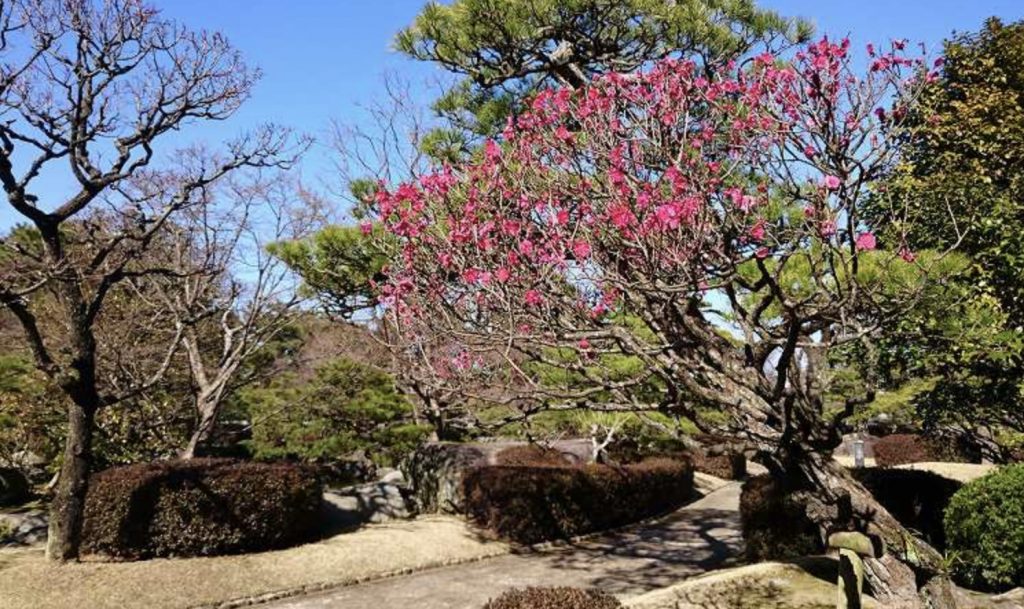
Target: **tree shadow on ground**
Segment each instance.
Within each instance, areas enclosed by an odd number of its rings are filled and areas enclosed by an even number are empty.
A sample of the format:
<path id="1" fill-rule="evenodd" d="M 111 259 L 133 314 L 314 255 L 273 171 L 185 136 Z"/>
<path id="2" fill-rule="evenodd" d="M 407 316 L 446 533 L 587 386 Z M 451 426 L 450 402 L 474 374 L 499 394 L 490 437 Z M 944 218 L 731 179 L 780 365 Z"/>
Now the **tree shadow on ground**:
<path id="1" fill-rule="evenodd" d="M 677 583 L 681 580 L 735 562 L 742 549 L 742 538 L 739 532 L 738 514 L 734 511 L 711 509 L 680 511 L 656 522 L 610 532 L 536 554 L 535 559 L 545 561 L 552 569 L 570 571 L 587 585 L 616 594 L 634 594 Z"/>

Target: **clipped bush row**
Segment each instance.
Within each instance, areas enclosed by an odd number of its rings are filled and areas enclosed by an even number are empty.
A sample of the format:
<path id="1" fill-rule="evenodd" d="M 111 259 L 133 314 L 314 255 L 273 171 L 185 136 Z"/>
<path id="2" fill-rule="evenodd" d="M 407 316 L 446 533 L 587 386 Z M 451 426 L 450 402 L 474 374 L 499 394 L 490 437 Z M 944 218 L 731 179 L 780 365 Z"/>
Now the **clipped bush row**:
<path id="1" fill-rule="evenodd" d="M 572 465 L 571 461 L 557 449 L 531 443 L 527 444 L 514 446 L 504 449 L 494 457 L 498 465 L 513 466 L 544 467 L 564 467 Z"/>
<path id="2" fill-rule="evenodd" d="M 622 525 L 672 510 L 687 501 L 693 494 L 693 472 L 690 463 L 680 460 L 650 459 L 639 463 L 617 467 L 605 465 L 563 466 L 491 466 L 472 469 L 463 478 L 466 513 L 478 524 L 503 538 L 526 544 L 565 538 Z"/>
<path id="3" fill-rule="evenodd" d="M 961 488 L 962 483 L 927 471 L 898 469 L 864 468 L 850 472 L 899 522 L 940 551 L 946 549 L 946 539 L 943 526 L 943 515 L 952 497 Z"/>
<path id="4" fill-rule="evenodd" d="M 801 500 L 785 490 L 768 475 L 752 477 L 743 485 L 740 504 L 742 530 L 745 539 L 748 559 L 754 561 L 787 559 L 824 552 L 823 541 L 816 525 L 806 517 Z M 926 471 L 894 469 L 868 468 L 850 472 L 902 525 L 941 551 L 945 547 L 946 539 L 943 529 L 943 514 L 951 499 L 960 487 L 960 483 Z"/>
<path id="5" fill-rule="evenodd" d="M 753 562 L 786 559 L 822 553 L 824 549 L 823 541 L 816 525 L 806 517 L 803 504 L 768 474 L 750 477 L 743 485 L 740 500 L 741 529 L 745 542 L 747 559 Z"/>
<path id="6" fill-rule="evenodd" d="M 954 462 L 962 462 L 966 460 L 956 440 L 942 441 L 914 434 L 894 434 L 878 439 L 873 447 L 876 463 L 879 467 L 891 467 L 911 463 L 939 461 Z"/>
<path id="7" fill-rule="evenodd" d="M 531 587 L 523 589 L 513 589 L 488 602 L 482 609 L 617 609 L 622 607 L 621 603 L 614 597 L 607 593 L 595 590 L 587 590 L 565 587 L 547 588 Z"/>
<path id="8" fill-rule="evenodd" d="M 945 531 L 948 553 L 952 558 L 952 571 L 958 583 L 976 589 L 1000 591 L 1017 586 L 1024 586 L 1024 492 L 1024 463 L 1007 466 L 965 485 L 954 495 L 945 512 Z"/>
<path id="9" fill-rule="evenodd" d="M 264 550 L 283 547 L 307 540 L 314 534 L 319 524 L 322 488 L 314 473 L 300 465 L 244 462 L 225 459 L 197 459 L 185 461 L 164 461 L 112 468 L 91 476 L 86 502 L 82 544 L 84 552 L 128 559 L 174 556 L 204 556 Z"/>

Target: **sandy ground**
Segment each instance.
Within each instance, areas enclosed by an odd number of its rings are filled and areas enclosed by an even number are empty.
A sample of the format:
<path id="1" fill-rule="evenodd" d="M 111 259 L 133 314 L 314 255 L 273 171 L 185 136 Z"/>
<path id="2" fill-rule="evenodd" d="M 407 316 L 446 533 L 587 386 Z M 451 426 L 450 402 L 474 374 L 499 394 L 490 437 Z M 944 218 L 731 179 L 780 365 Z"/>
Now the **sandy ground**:
<path id="1" fill-rule="evenodd" d="M 287 591 L 319 591 L 325 587 L 505 554 L 510 550 L 506 544 L 481 540 L 464 521 L 449 517 L 431 516 L 408 521 L 369 526 L 351 533 L 338 535 L 320 542 L 279 551 L 235 556 L 185 559 L 161 559 L 127 563 L 88 563 L 56 565 L 46 561 L 40 548 L 0 551 L 0 609 L 174 609 L 207 606 L 221 606 L 224 601 Z"/>
<path id="2" fill-rule="evenodd" d="M 953 463 L 942 462 L 923 462 L 901 465 L 896 467 L 907 469 L 928 471 L 944 477 L 956 480 L 965 483 L 981 477 L 996 469 L 998 466 L 990 464 Z"/>

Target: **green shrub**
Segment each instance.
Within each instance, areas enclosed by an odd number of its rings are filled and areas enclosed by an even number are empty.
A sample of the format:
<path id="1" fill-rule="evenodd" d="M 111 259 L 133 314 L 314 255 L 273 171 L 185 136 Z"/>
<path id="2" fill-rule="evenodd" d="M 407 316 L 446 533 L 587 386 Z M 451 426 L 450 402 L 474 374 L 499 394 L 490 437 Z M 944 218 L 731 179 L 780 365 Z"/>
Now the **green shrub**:
<path id="1" fill-rule="evenodd" d="M 945 510 L 952 497 L 963 486 L 960 482 L 926 471 L 899 469 L 865 468 L 850 471 L 854 477 L 871 492 L 875 499 L 902 524 L 941 552 L 946 546 L 943 519 Z"/>
<path id="2" fill-rule="evenodd" d="M 751 562 L 786 559 L 823 553 L 824 547 L 818 527 L 806 517 L 802 502 L 767 474 L 749 478 L 743 485 L 740 500 L 741 529 L 745 542 L 747 557 Z"/>
<path id="3" fill-rule="evenodd" d="M 691 497 L 693 492 L 693 472 L 689 462 L 664 459 L 651 459 L 640 463 L 618 467 L 603 465 L 568 466 L 564 467 L 490 466 L 473 469 L 463 477 L 466 512 L 477 523 L 501 537 L 520 543 L 531 544 L 553 539 L 562 539 L 633 522 L 674 509 Z"/>
<path id="4" fill-rule="evenodd" d="M 253 422 L 250 448 L 258 459 L 278 459 L 285 458 L 324 463 L 344 459 L 358 451 L 365 451 L 376 464 L 390 466 L 396 464 L 427 438 L 429 428 L 413 423 L 413 410 L 404 395 L 397 389 L 391 376 L 370 366 L 345 358 L 336 358 L 320 366 L 312 379 L 301 379 L 293 375 L 280 375 L 270 386 L 248 388 L 239 395 L 240 408 L 246 411 Z"/>
<path id="5" fill-rule="evenodd" d="M 952 498 L 945 512 L 945 530 L 948 550 L 953 559 L 953 574 L 961 584 L 974 588 L 1000 590 L 1024 585 L 1024 463 L 1007 466 L 963 486 Z"/>
<path id="6" fill-rule="evenodd" d="M 188 461 L 163 461 L 108 469 L 91 476 L 86 502 L 82 544 L 84 552 L 133 559 L 167 556 L 202 556 L 264 550 L 283 547 L 307 540 L 316 532 L 319 522 L 322 488 L 315 475 L 300 465 L 241 462 L 225 459 L 197 459 Z"/>
<path id="7" fill-rule="evenodd" d="M 482 609 L 618 609 L 622 606 L 617 599 L 609 594 L 595 590 L 586 590 L 566 587 L 548 588 L 531 587 L 524 589 L 514 589 L 506 592 L 497 598 L 489 601 Z"/>

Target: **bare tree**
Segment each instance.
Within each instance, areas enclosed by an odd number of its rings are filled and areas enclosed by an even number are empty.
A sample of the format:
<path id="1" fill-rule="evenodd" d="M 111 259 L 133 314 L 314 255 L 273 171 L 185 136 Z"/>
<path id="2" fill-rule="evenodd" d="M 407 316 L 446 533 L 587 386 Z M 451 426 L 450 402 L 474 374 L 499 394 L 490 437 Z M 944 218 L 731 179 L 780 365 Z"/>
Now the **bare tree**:
<path id="1" fill-rule="evenodd" d="M 68 398 L 68 425 L 64 457 L 51 517 L 48 556 L 57 559 L 76 559 L 92 456 L 92 441 L 96 414 L 159 381 L 163 365 L 141 382 L 118 390 L 104 390 L 97 377 L 98 348 L 94 328 L 110 294 L 128 279 L 174 273 L 173 269 L 143 262 L 142 255 L 177 214 L 209 204 L 208 189 L 239 168 L 287 165 L 290 134 L 270 125 L 231 142 L 221 154 L 194 147 L 169 155 L 158 167 L 157 149 L 182 127 L 201 122 L 228 119 L 247 98 L 259 73 L 246 65 L 236 50 L 220 34 L 192 31 L 161 17 L 153 7 L 137 0 L 111 0 L 101 3 L 84 0 L 5 0 L 0 3 L 0 50 L 5 62 L 0 81 L 0 177 L 9 205 L 40 233 L 41 254 L 9 244 L 11 255 L 20 258 L 24 272 L 5 277 L 0 285 L 0 300 L 17 318 L 39 369 L 48 375 Z M 46 334 L 36 320 L 30 295 L 47 286 L 57 294 L 67 339 L 67 349 L 52 349 L 54 336 Z M 67 227 L 79 218 L 101 209 L 117 230 L 84 235 L 92 255 L 85 260 L 68 254 Z M 41 175 L 70 183 L 67 194 L 44 201 L 39 192 Z"/>
<path id="2" fill-rule="evenodd" d="M 261 377 L 264 370 L 247 365 L 297 317 L 302 298 L 286 265 L 267 250 L 268 244 L 306 236 L 317 218 L 317 205 L 302 193 L 298 182 L 275 173 L 243 181 L 231 180 L 218 194 L 227 205 L 196 207 L 168 231 L 171 273 L 154 277 L 150 284 L 162 309 L 181 329 L 181 342 L 191 377 L 192 397 L 196 414 L 196 427 L 181 457 L 192 458 L 209 442 L 226 398 L 238 388 Z M 314 204 L 297 207 L 294 201 L 308 201 Z"/>

